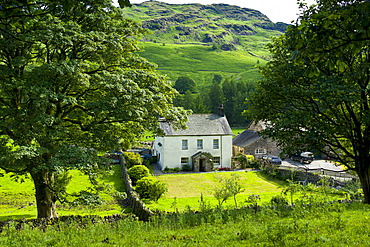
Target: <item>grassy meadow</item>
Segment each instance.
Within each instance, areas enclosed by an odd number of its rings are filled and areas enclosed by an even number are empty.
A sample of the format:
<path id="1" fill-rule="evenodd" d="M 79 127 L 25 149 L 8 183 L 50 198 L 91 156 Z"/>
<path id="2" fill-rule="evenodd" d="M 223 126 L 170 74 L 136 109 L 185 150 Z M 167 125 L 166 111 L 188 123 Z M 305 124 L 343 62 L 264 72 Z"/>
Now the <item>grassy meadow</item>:
<path id="1" fill-rule="evenodd" d="M 37 217 L 36 203 L 34 193 L 35 193 L 33 183 L 30 178 L 24 177 L 22 178 L 23 182 L 17 182 L 8 174 L 4 174 L 4 176 L 0 178 L 0 221 L 10 219 L 20 219 L 24 218 L 29 219 Z M 106 215 L 119 214 L 124 210 L 109 193 L 102 193 L 101 196 L 105 203 L 101 205 L 92 207 L 90 206 L 71 206 L 59 203 L 57 205 L 57 212 L 59 216 L 70 215 Z M 67 192 L 71 194 L 86 189 L 91 186 L 87 176 L 78 171 L 69 171 L 73 178 L 67 188 Z M 124 191 L 123 183 L 121 179 L 121 166 L 116 165 L 112 167 L 112 174 L 106 176 L 101 179 L 101 181 L 111 187 L 112 191 Z M 74 200 L 70 196 L 69 200 Z"/>
<path id="2" fill-rule="evenodd" d="M 268 207 L 260 208 L 257 212 L 253 209 L 245 208 L 233 210 L 208 209 L 201 211 L 193 211 L 189 210 L 180 214 L 166 214 L 155 217 L 149 222 L 144 222 L 129 218 L 109 223 L 88 220 L 50 225 L 46 228 L 33 228 L 32 224 L 20 224 L 11 222 L 0 231 L 0 246 L 14 247 L 23 246 L 78 246 L 82 247 L 99 246 L 118 246 L 122 247 L 141 246 L 159 246 L 163 247 L 190 246 L 234 247 L 239 246 L 297 246 L 344 247 L 353 246 L 364 247 L 370 245 L 370 230 L 368 223 L 370 216 L 370 206 L 362 204 L 335 204 L 319 204 L 311 206 L 298 205 L 294 207 Z"/>
<path id="3" fill-rule="evenodd" d="M 168 185 L 168 192 L 156 202 L 150 201 L 145 201 L 146 205 L 152 210 L 169 211 L 183 211 L 189 207 L 193 209 L 199 208 L 200 202 L 202 196 L 202 200 L 214 208 L 219 202 L 214 198 L 213 194 L 214 188 L 220 184 L 220 180 L 228 178 L 233 174 L 237 174 L 241 177 L 239 181 L 244 190 L 241 194 L 237 195 L 238 206 L 246 205 L 246 201 L 249 195 L 260 195 L 261 203 L 268 202 L 272 197 L 280 194 L 282 190 L 286 185 L 286 182 L 272 179 L 258 171 L 241 171 L 231 172 L 222 171 L 218 172 L 200 173 L 176 174 L 168 174 L 155 177 Z M 235 207 L 233 199 L 229 198 L 223 205 L 226 207 Z"/>
<path id="4" fill-rule="evenodd" d="M 266 61 L 243 50 L 229 51 L 221 51 L 213 50 L 211 46 L 188 44 L 165 44 L 146 42 L 141 42 L 144 51 L 139 54 L 159 66 L 157 69 L 159 73 L 169 76 L 172 81 L 176 81 L 179 76 L 186 76 L 193 79 L 196 83 L 196 90 L 200 91 L 210 86 L 212 82 L 214 74 L 219 74 L 226 78 L 230 77 L 248 82 L 254 83 L 262 78 L 256 65 L 261 65 L 266 63 Z"/>

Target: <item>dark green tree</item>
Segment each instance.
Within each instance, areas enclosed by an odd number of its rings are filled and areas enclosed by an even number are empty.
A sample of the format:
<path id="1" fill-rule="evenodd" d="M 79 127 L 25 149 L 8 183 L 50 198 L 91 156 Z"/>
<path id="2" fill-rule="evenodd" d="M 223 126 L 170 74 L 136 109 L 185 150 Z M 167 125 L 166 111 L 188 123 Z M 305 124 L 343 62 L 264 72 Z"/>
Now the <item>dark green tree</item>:
<path id="1" fill-rule="evenodd" d="M 212 113 L 218 113 L 218 109 L 221 103 L 222 105 L 224 98 L 221 86 L 220 85 L 217 81 L 214 81 L 208 93 L 208 97 L 209 101 L 208 106 Z"/>
<path id="2" fill-rule="evenodd" d="M 235 106 L 235 100 L 237 92 L 236 84 L 234 79 L 232 78 L 228 78 L 224 80 L 222 84 L 222 90 L 224 98 L 224 102 L 223 102 L 225 110 L 225 114 L 228 119 L 232 125 L 234 122 L 234 113 L 233 109 Z"/>
<path id="3" fill-rule="evenodd" d="M 286 33 L 280 37 L 275 39 L 269 48 L 274 57 L 262 70 L 263 80 L 259 83 L 255 92 L 249 99 L 250 108 L 248 113 L 256 120 L 262 120 L 268 124 L 264 134 L 277 140 L 287 153 L 294 152 L 297 148 L 308 146 L 339 160 L 343 164 L 357 172 L 362 185 L 365 203 L 370 203 L 370 96 L 369 92 L 370 84 L 370 2 L 361 0 L 345 0 L 341 1 L 325 0 L 319 0 L 316 6 L 311 6 L 305 9 L 300 18 L 300 22 L 287 28 Z"/>
<path id="4" fill-rule="evenodd" d="M 179 93 L 183 94 L 187 91 L 193 92 L 195 88 L 196 85 L 194 81 L 190 78 L 186 76 L 180 76 L 175 82 L 174 87 Z"/>
<path id="5" fill-rule="evenodd" d="M 123 10 L 112 5 L 109 0 L 44 0 L 30 1 L 2 1 L 0 16 L 0 167 L 6 171 L 18 174 L 30 174 L 34 182 L 38 216 L 48 218 L 57 217 L 56 208 L 58 193 L 55 177 L 70 169 L 79 169 L 92 176 L 98 172 L 105 161 L 97 156 L 97 152 L 115 149 L 127 145 L 146 130 L 159 132 L 157 118 L 164 117 L 169 121 L 181 123 L 186 119 L 186 114 L 182 109 L 173 107 L 172 99 L 176 94 L 169 81 L 155 72 L 156 66 L 137 55 L 138 49 L 137 40 L 144 32 L 140 24 L 124 18 Z M 119 1 L 125 4 L 129 1 Z"/>
<path id="6" fill-rule="evenodd" d="M 221 84 L 223 77 L 219 74 L 214 74 L 214 77 L 212 82 L 215 83 L 215 82 L 219 84 Z"/>
<path id="7" fill-rule="evenodd" d="M 206 93 L 202 92 L 197 94 L 196 94 L 194 99 L 193 108 L 192 106 L 193 113 L 201 114 L 204 113 L 208 113 L 210 112 L 208 107 L 207 104 L 207 99 L 208 95 Z"/>

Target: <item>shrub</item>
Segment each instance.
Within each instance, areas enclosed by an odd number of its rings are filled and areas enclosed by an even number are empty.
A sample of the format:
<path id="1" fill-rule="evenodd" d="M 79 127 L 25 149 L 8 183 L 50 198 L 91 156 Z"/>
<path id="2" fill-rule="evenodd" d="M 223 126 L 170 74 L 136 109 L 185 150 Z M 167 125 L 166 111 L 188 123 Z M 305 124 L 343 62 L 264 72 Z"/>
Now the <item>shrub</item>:
<path id="1" fill-rule="evenodd" d="M 124 155 L 126 167 L 129 168 L 133 167 L 135 165 L 141 165 L 143 161 L 143 160 L 140 155 L 140 154 L 135 153 L 131 152 L 125 152 Z"/>
<path id="2" fill-rule="evenodd" d="M 184 171 L 191 171 L 192 169 L 190 165 L 182 165 L 181 170 Z"/>
<path id="3" fill-rule="evenodd" d="M 180 168 L 179 167 L 171 168 L 165 167 L 163 170 L 164 173 L 176 173 L 180 172 Z"/>
<path id="4" fill-rule="evenodd" d="M 79 193 L 79 197 L 70 203 L 73 206 L 83 205 L 86 206 L 95 206 L 103 204 L 104 202 L 100 196 L 100 195 L 90 192 L 86 191 L 82 191 Z"/>
<path id="5" fill-rule="evenodd" d="M 157 180 L 153 177 L 144 177 L 139 180 L 138 180 L 135 188 L 136 192 L 140 195 L 140 198 L 153 200 L 154 201 L 158 201 L 159 198 L 168 190 L 166 185 L 162 182 Z"/>
<path id="6" fill-rule="evenodd" d="M 271 205 L 276 206 L 284 206 L 289 204 L 288 200 L 283 196 L 282 195 L 279 195 L 272 197 L 270 201 Z"/>
<path id="7" fill-rule="evenodd" d="M 150 176 L 150 172 L 148 168 L 144 165 L 135 165 L 128 169 L 128 174 L 130 177 L 134 185 L 137 181 L 144 177 L 146 177 Z"/>

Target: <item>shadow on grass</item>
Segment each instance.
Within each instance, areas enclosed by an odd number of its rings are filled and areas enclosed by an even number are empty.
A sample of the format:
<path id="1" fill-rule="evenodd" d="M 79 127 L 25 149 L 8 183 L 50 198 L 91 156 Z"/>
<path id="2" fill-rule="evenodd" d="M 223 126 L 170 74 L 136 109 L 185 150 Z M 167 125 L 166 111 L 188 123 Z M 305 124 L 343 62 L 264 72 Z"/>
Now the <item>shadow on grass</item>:
<path id="1" fill-rule="evenodd" d="M 276 179 L 267 174 L 263 171 L 258 171 L 257 174 L 258 177 L 264 180 L 268 181 L 273 184 L 279 187 L 283 187 L 288 185 L 288 182 Z"/>
<path id="2" fill-rule="evenodd" d="M 102 182 L 113 184 L 114 189 L 117 191 L 121 192 L 125 192 L 124 182 L 122 176 L 122 168 L 121 166 L 117 164 L 118 165 L 112 165 L 111 167 L 113 171 L 113 173 L 102 178 L 101 179 Z"/>
<path id="3" fill-rule="evenodd" d="M 21 214 L 17 215 L 13 214 L 13 215 L 4 216 L 0 216 L 0 221 L 14 220 L 21 219 L 28 219 L 33 218 L 36 216 L 32 214 Z"/>

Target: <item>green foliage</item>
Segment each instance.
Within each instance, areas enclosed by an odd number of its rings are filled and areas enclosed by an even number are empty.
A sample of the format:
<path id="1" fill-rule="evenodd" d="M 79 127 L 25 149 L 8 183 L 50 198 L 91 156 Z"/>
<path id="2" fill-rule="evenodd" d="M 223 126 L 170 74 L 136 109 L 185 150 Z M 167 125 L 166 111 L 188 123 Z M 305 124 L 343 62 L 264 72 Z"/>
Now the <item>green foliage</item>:
<path id="1" fill-rule="evenodd" d="M 181 167 L 181 171 L 192 171 L 192 167 L 189 165 L 182 165 Z"/>
<path id="2" fill-rule="evenodd" d="M 173 87 L 180 93 L 183 94 L 187 91 L 191 91 L 190 92 L 194 91 L 196 85 L 194 81 L 190 78 L 185 76 L 181 76 L 177 78 Z"/>
<path id="3" fill-rule="evenodd" d="M 285 206 L 289 204 L 288 200 L 283 196 L 282 195 L 279 195 L 272 197 L 270 201 L 271 205 L 274 206 Z"/>
<path id="4" fill-rule="evenodd" d="M 233 173 L 230 178 L 222 179 L 219 181 L 220 185 L 214 189 L 213 195 L 217 200 L 220 206 L 228 199 L 233 196 L 235 206 L 237 209 L 237 205 L 236 196 L 244 191 L 244 189 L 242 185 L 239 181 L 241 176 L 237 175 L 239 174 Z"/>
<path id="5" fill-rule="evenodd" d="M 137 181 L 137 183 L 135 187 L 135 191 L 140 195 L 140 198 L 153 200 L 154 201 L 158 201 L 159 198 L 168 190 L 166 185 L 163 182 L 159 181 L 153 177 L 144 177 Z"/>
<path id="6" fill-rule="evenodd" d="M 167 173 L 177 173 L 181 171 L 182 170 L 178 167 L 171 168 L 165 167 L 162 171 L 162 172 Z"/>
<path id="7" fill-rule="evenodd" d="M 148 168 L 144 165 L 135 165 L 128 169 L 128 174 L 134 185 L 135 185 L 137 181 L 144 177 L 146 177 L 150 176 L 150 172 Z"/>
<path id="8" fill-rule="evenodd" d="M 20 246 L 26 242 L 28 246 L 99 246 L 103 245 L 124 246 L 130 245 L 139 246 L 184 246 L 189 245 L 208 246 L 298 246 L 368 246 L 370 242 L 368 223 L 369 206 L 361 204 L 335 204 L 319 204 L 314 207 L 283 207 L 279 208 L 261 207 L 257 214 L 253 214 L 254 210 L 248 207 L 230 210 L 224 210 L 216 208 L 204 208 L 204 210 L 189 210 L 183 213 L 160 214 L 154 217 L 148 222 L 141 222 L 130 216 L 118 216 L 102 218 L 96 217 L 64 217 L 57 220 L 31 221 L 8 221 L 5 226 L 0 229 L 0 245 L 12 247 Z"/>
<path id="9" fill-rule="evenodd" d="M 370 137 L 369 133 L 370 97 L 368 93 L 370 78 L 369 70 L 370 38 L 368 33 L 370 1 L 350 0 L 341 1 L 321 0 L 318 4 L 305 9 L 301 14 L 300 21 L 288 28 L 286 33 L 273 41 L 269 48 L 274 58 L 260 70 L 264 77 L 253 94 L 248 100 L 249 106 L 248 117 L 269 123 L 262 134 L 276 140 L 286 154 L 292 154 L 298 149 L 309 149 L 316 150 L 338 160 L 347 167 L 356 171 L 362 184 L 365 203 L 370 203 L 370 181 L 368 176 L 370 168 Z"/>
<path id="10" fill-rule="evenodd" d="M 143 159 L 142 159 L 140 154 L 132 152 L 126 152 L 123 154 L 125 159 L 125 164 L 127 168 L 130 168 L 137 165 L 141 165 L 143 163 Z"/>
<path id="11" fill-rule="evenodd" d="M 81 191 L 77 196 L 79 197 L 70 203 L 73 206 L 77 206 L 81 205 L 88 206 L 95 206 L 103 204 L 103 201 L 101 197 L 97 194 L 87 191 Z"/>
<path id="12" fill-rule="evenodd" d="M 28 1 L 6 2 L 1 5 L 0 18 L 0 68 L 0 96 L 1 100 L 0 125 L 0 165 L 4 170 L 16 173 L 29 173 L 34 181 L 39 217 L 57 217 L 55 204 L 58 197 L 54 182 L 55 174 L 61 171 L 76 169 L 88 171 L 93 182 L 98 169 L 108 162 L 96 154 L 109 150 L 126 149 L 147 130 L 160 133 L 157 119 L 159 115 L 184 127 L 187 113 L 182 109 L 173 106 L 172 101 L 177 94 L 166 77 L 156 74 L 156 66 L 139 56 L 138 39 L 146 32 L 139 23 L 126 19 L 123 10 L 112 5 L 111 1 L 39 1 Z M 121 1 L 121 5 L 127 5 L 128 1 Z"/>
<path id="13" fill-rule="evenodd" d="M 294 205 L 294 195 L 302 191 L 303 189 L 303 185 L 298 182 L 294 182 L 294 181 L 288 179 L 289 184 L 282 192 L 284 195 L 288 195 L 290 197 L 290 201 L 291 205 Z"/>
<path id="14" fill-rule="evenodd" d="M 101 191 L 93 190 L 93 186 L 90 181 L 88 176 L 77 170 L 72 170 L 67 173 L 68 177 L 72 177 L 70 182 L 66 187 L 66 192 L 57 203 L 58 213 L 59 217 L 70 215 L 102 215 L 102 216 L 121 213 L 127 210 L 119 204 L 117 200 L 120 200 L 126 197 L 122 179 L 122 173 L 121 166 L 117 165 L 112 165 L 110 173 L 98 178 L 100 184 L 106 184 L 108 189 Z M 35 219 L 37 216 L 37 211 L 35 198 L 33 181 L 28 178 L 24 180 L 24 183 L 19 183 L 12 180 L 9 173 L 5 173 L 4 177 L 0 177 L 0 196 L 1 200 L 0 215 L 0 221 L 4 221 L 10 219 Z M 87 206 L 82 205 L 74 206 L 68 203 L 78 199 L 72 195 L 77 195 L 82 191 L 88 191 L 93 194 L 99 193 L 100 198 L 105 202 L 99 205 Z"/>

